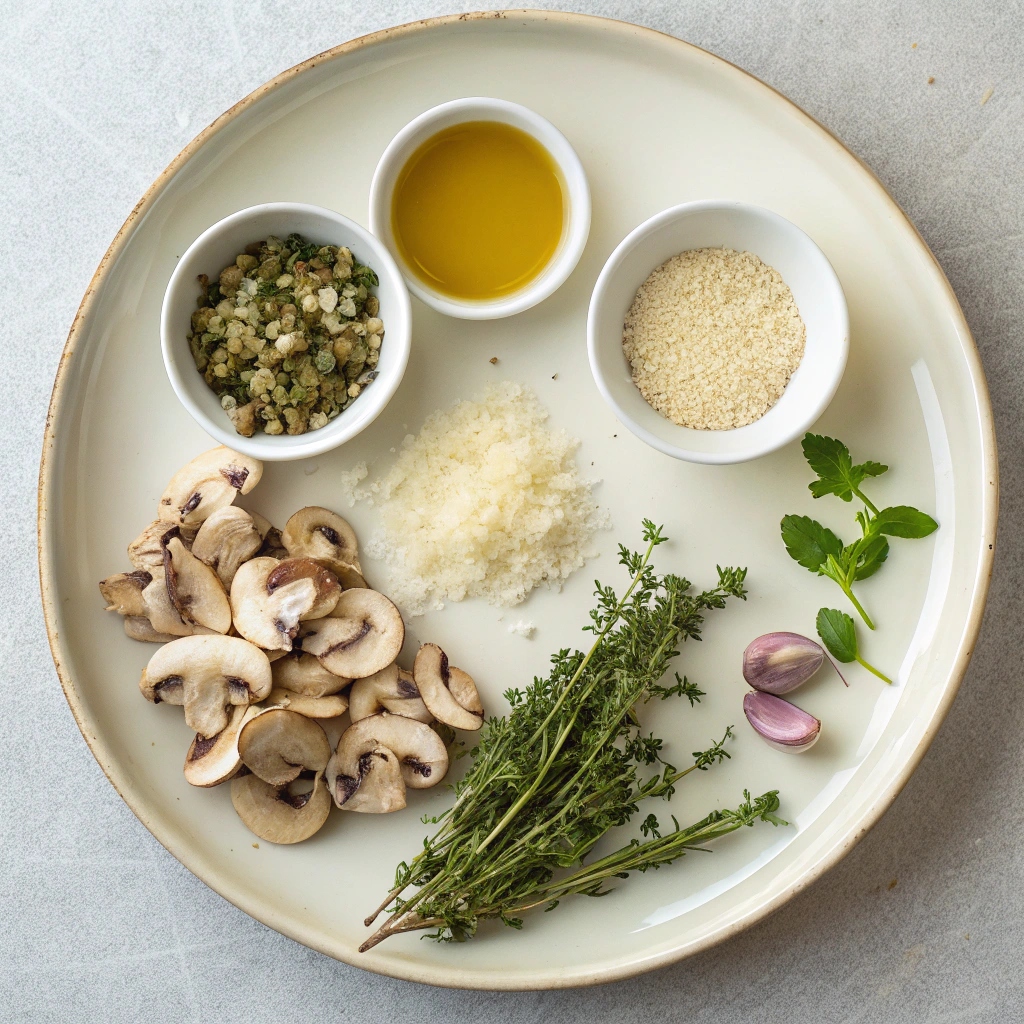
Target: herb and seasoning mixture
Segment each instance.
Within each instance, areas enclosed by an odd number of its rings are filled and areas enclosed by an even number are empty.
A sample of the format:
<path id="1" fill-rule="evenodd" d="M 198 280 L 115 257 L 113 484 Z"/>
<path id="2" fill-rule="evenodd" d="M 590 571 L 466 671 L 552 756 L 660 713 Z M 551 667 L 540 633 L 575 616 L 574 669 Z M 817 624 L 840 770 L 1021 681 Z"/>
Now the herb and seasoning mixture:
<path id="1" fill-rule="evenodd" d="M 205 274 L 198 277 L 202 290 L 188 336 L 194 361 L 239 434 L 250 437 L 260 428 L 270 435 L 285 433 L 296 435 L 323 427 L 350 405 L 375 378 L 384 327 L 379 315 L 379 300 L 368 291 L 379 283 L 374 270 L 357 262 L 349 248 L 312 243 L 295 233 L 282 240 L 272 236 L 249 245 L 212 283 Z"/>
<path id="2" fill-rule="evenodd" d="M 761 418 L 780 399 L 803 356 L 806 330 L 791 291 L 779 273 L 752 253 L 720 248 L 701 248 L 680 253 L 656 268 L 639 288 L 624 322 L 623 349 L 631 367 L 634 382 L 649 405 L 678 425 L 701 430 L 724 430 L 744 426 Z"/>

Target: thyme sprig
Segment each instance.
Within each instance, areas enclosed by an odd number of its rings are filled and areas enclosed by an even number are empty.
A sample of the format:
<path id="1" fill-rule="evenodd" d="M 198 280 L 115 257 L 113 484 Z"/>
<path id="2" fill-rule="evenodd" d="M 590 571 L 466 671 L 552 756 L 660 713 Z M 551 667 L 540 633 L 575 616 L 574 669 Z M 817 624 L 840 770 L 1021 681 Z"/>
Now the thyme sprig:
<path id="1" fill-rule="evenodd" d="M 597 582 L 589 630 L 597 637 L 588 652 L 564 649 L 553 656 L 549 676 L 504 694 L 512 709 L 508 717 L 486 721 L 470 770 L 456 786 L 454 806 L 428 822 L 440 826 L 412 861 L 398 865 L 394 887 L 366 925 L 390 906 L 389 917 L 360 948 L 365 951 L 394 933 L 433 928 L 431 937 L 445 942 L 473 937 L 481 920 L 499 919 L 511 927 L 522 927 L 520 914 L 541 904 L 552 910 L 568 894 L 605 895 L 607 880 L 664 865 L 713 839 L 758 820 L 780 824 L 776 791 L 751 800 L 748 793 L 738 809 L 714 812 L 696 824 L 662 833 L 657 817 L 650 813 L 640 827 L 644 837 L 586 865 L 585 858 L 611 829 L 629 822 L 642 799 L 670 797 L 681 778 L 729 758 L 725 746 L 732 729 L 680 770 L 663 759 L 661 739 L 642 734 L 634 706 L 652 697 L 686 696 L 692 706 L 704 694 L 678 673 L 672 686 L 659 684 L 685 639 L 699 640 L 705 612 L 723 608 L 729 598 L 745 598 L 745 569 L 719 568 L 717 587 L 692 596 L 690 581 L 674 574 L 657 575 L 650 562 L 653 549 L 667 540 L 660 527 L 644 520 L 645 552 L 633 552 L 620 545 L 620 561 L 632 578 L 623 596 Z M 642 779 L 643 767 L 656 766 L 654 773 Z"/>

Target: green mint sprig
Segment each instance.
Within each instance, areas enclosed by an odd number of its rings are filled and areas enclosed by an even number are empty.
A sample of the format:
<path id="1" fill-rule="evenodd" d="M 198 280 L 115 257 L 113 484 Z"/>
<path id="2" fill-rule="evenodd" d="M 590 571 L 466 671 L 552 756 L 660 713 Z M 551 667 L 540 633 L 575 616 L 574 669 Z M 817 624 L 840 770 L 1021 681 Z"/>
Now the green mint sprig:
<path id="1" fill-rule="evenodd" d="M 809 517 L 793 515 L 784 516 L 781 522 L 782 539 L 790 556 L 810 571 L 833 580 L 842 590 L 868 627 L 873 630 L 875 625 L 853 590 L 853 585 L 871 576 L 879 570 L 889 555 L 889 537 L 906 538 L 922 538 L 932 533 L 938 525 L 932 517 L 910 506 L 895 506 L 879 509 L 861 490 L 864 480 L 884 474 L 889 467 L 873 461 L 854 464 L 847 446 L 837 439 L 808 433 L 801 443 L 805 457 L 818 478 L 808 486 L 815 499 L 831 494 L 849 503 L 856 497 L 864 506 L 855 516 L 862 535 L 855 543 L 846 544 L 831 530 Z"/>

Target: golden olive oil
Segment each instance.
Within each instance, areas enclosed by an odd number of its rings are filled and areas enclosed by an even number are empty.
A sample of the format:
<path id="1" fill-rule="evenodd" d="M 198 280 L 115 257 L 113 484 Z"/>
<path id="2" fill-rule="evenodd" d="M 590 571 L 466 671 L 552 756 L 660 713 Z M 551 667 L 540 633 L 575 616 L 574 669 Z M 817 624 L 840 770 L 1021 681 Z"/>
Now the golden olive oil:
<path id="1" fill-rule="evenodd" d="M 501 122 L 479 121 L 459 124 L 435 134 L 415 151 L 400 172 L 393 195 L 391 231 L 405 261 L 431 288 L 455 298 L 467 300 L 490 300 L 515 292 L 537 277 L 550 261 L 562 236 L 564 216 L 563 190 L 555 163 L 547 150 L 526 132 Z"/>

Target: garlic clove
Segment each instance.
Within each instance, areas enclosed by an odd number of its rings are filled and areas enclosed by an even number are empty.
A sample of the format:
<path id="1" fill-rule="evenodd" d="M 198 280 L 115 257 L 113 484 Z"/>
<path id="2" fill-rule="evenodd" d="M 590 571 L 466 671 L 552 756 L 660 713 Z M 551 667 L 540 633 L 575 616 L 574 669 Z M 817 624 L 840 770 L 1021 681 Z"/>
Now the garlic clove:
<path id="1" fill-rule="evenodd" d="M 824 651 L 817 643 L 801 635 L 788 632 L 774 632 L 758 637 L 746 647 L 743 657 L 743 676 L 750 686 L 759 691 L 777 695 L 787 693 L 802 685 L 816 673 L 824 661 Z"/>
<path id="2" fill-rule="evenodd" d="M 770 746 L 785 752 L 796 753 L 809 749 L 819 738 L 821 725 L 820 721 L 795 705 L 770 693 L 751 691 L 744 696 L 743 709 L 749 723 L 754 729 Z"/>

